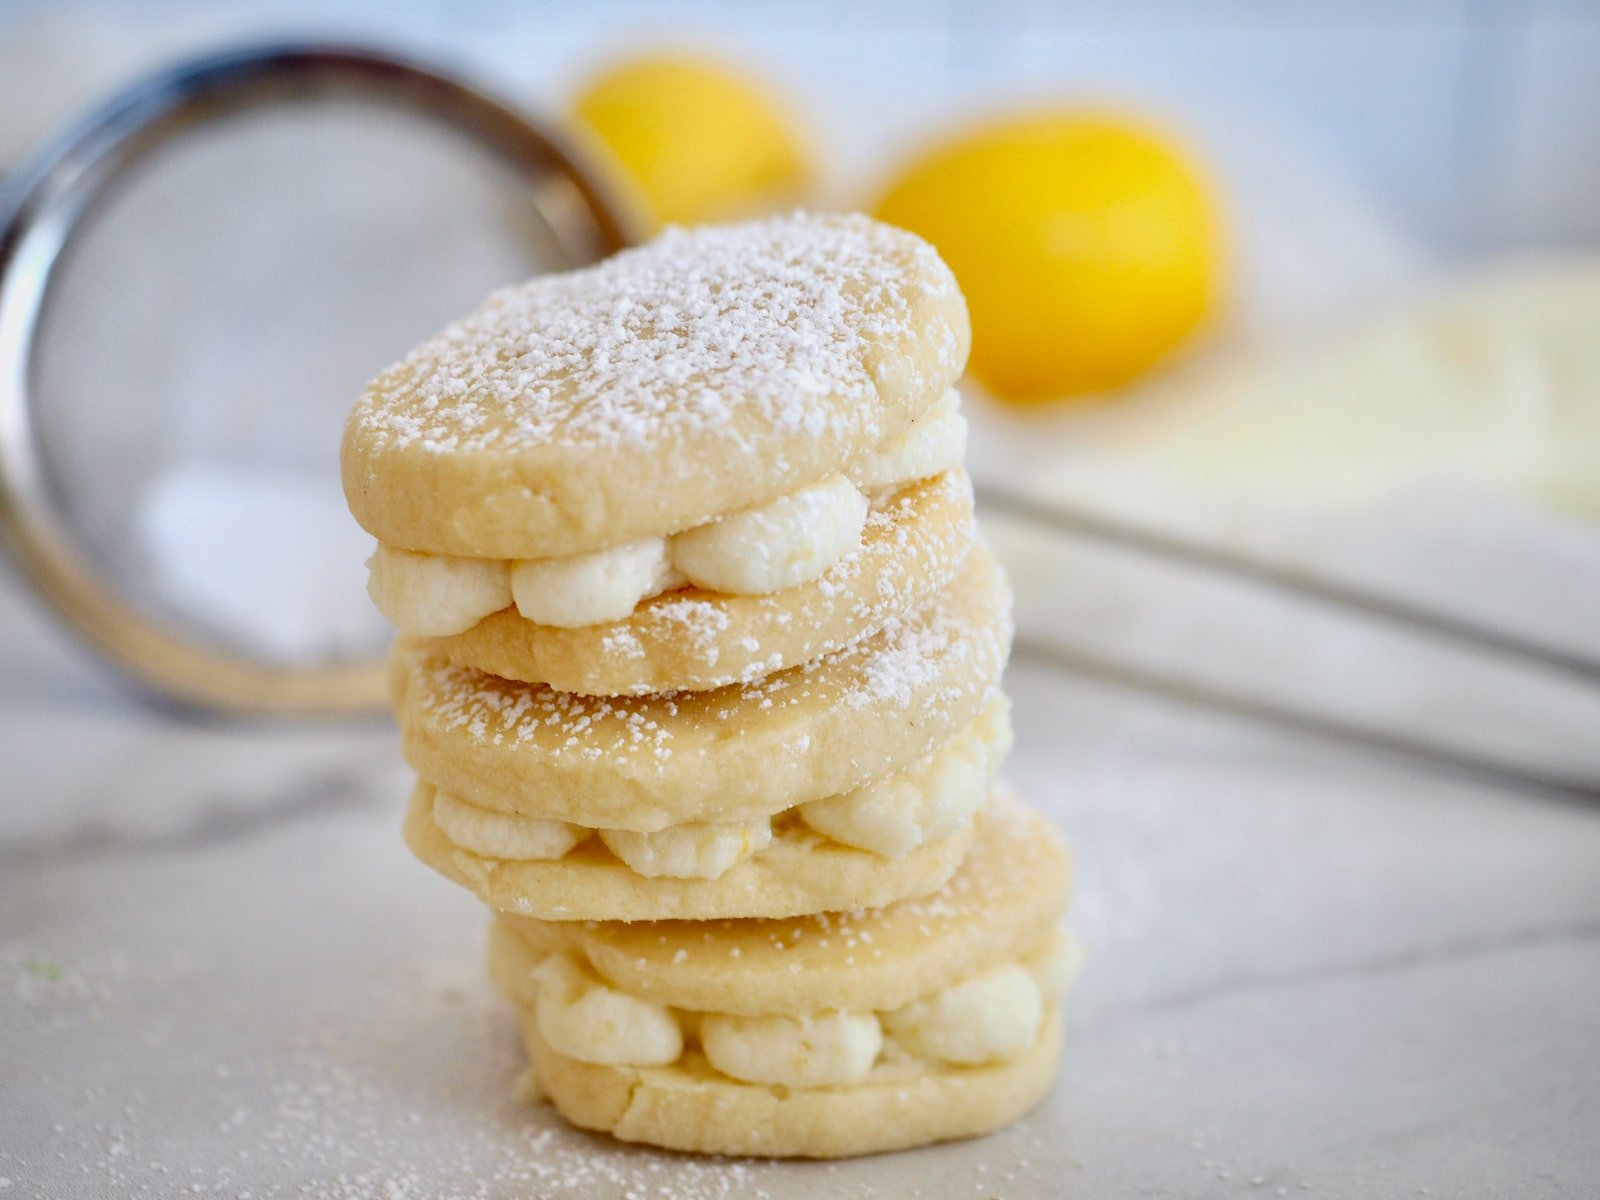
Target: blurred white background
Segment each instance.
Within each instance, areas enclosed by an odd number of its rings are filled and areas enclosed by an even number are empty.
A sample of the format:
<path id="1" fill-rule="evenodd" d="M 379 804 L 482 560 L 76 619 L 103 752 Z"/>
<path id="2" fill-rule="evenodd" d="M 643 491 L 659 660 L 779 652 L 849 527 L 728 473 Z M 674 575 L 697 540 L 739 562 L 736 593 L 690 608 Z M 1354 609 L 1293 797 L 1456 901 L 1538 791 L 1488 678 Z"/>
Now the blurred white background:
<path id="1" fill-rule="evenodd" d="M 511 3 L 500 0 L 315 3 L 10 0 L 0 6 L 0 157 L 13 157 L 52 122 L 140 69 L 219 40 L 309 32 L 379 39 L 462 62 L 507 93 L 555 112 L 576 78 L 631 44 L 670 41 L 728 49 L 739 60 L 767 65 L 805 111 L 847 188 L 870 180 L 888 146 L 908 148 L 951 116 L 1039 94 L 1108 96 L 1130 100 L 1181 125 L 1191 114 L 1208 123 L 1218 113 L 1267 125 L 1287 148 L 1330 163 L 1424 251 L 1453 262 L 1508 249 L 1600 240 L 1600 6 L 1580 0 L 1430 0 L 1287 4 L 1245 0 L 1048 3 L 1013 0 L 731 3 Z"/>
<path id="2" fill-rule="evenodd" d="M 0 0 L 0 163 L 15 161 L 53 128 L 127 81 L 177 59 L 245 41 L 289 37 L 348 39 L 401 49 L 453 67 L 553 121 L 565 120 L 579 85 L 604 65 L 642 47 L 709 50 L 768 78 L 806 127 L 823 174 L 823 203 L 867 208 L 896 168 L 930 141 L 989 114 L 1045 101 L 1099 100 L 1147 113 L 1175 130 L 1225 194 L 1233 278 L 1222 339 L 1270 344 L 1319 335 L 1476 270 L 1529 254 L 1582 252 L 1600 243 L 1600 5 L 1569 0 L 1460 0 L 1280 4 L 1239 0 L 1045 4 L 1008 0 L 732 3 L 390 2 Z M 1480 569 L 1481 562 L 1507 564 L 1499 545 L 1530 541 L 1520 524 L 1511 538 L 1492 520 L 1466 557 L 1471 588 L 1433 568 L 1407 572 L 1418 544 L 1454 544 L 1466 522 L 1450 511 L 1440 529 L 1411 530 L 1370 581 L 1439 603 L 1491 593 L 1493 581 L 1538 577 L 1525 569 Z M 334 422 L 374 362 L 313 371 L 268 408 L 309 441 L 317 480 L 333 480 Z M 1032 411 L 1012 424 L 979 410 L 973 457 L 980 474 L 1018 476 L 1029 449 L 1048 451 L 1032 482 L 1085 470 L 1059 470 L 1066 433 L 1042 439 Z M 1370 381 L 1332 388 L 1347 399 L 1325 406 L 1366 430 L 1399 404 Z M 1417 507 L 1408 492 L 1357 526 L 1363 555 L 1343 567 L 1361 577 L 1373 534 Z M 1432 442 L 1471 401 L 1451 392 L 1435 406 L 1445 412 L 1423 440 Z M 1484 407 L 1512 415 L 1542 412 L 1543 399 L 1518 395 Z M 1322 543 L 1300 525 L 1266 549 Z M 1581 557 L 1562 544 L 1544 557 L 1566 569 Z M 1347 401 L 1350 391 L 1379 396 L 1366 415 Z M 1507 334 L 1511 365 L 1536 352 Z M 1288 480 L 1307 474 L 1303 459 L 1283 454 Z M 359 617 L 370 615 L 354 583 L 343 587 Z M 1520 592 L 1501 608 L 1547 610 Z M 1215 524 L 1236 535 L 1242 524 L 1231 508 Z M 152 273 L 145 294 L 160 306 L 160 279 Z M 1416 399 L 1409 375 L 1390 391 Z M 358 561 L 343 542 L 330 561 Z M 397 353 L 418 331 L 405 330 L 388 353 Z M 315 396 L 311 378 L 340 382 Z M 324 607 L 314 589 L 300 607 Z M 260 438 L 240 416 L 245 443 Z M 1186 493 L 1174 513 L 1195 511 Z"/>

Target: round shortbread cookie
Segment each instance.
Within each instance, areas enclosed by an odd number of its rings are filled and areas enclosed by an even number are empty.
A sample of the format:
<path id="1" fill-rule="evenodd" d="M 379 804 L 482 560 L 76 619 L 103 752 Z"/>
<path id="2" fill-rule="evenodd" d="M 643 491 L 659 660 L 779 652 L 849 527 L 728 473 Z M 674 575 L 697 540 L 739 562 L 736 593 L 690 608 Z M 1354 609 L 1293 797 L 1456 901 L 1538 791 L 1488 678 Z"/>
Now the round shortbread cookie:
<path id="1" fill-rule="evenodd" d="M 710 691 L 613 698 L 586 697 L 501 679 L 451 662 L 435 645 L 408 639 L 396 641 L 390 685 L 406 758 L 423 780 L 480 806 L 594 827 L 651 832 L 690 821 L 732 821 L 768 815 L 904 770 L 972 723 L 996 696 L 1011 637 L 1009 588 L 990 551 L 976 544 L 951 584 L 907 615 L 845 649 L 754 682 Z"/>
<path id="2" fill-rule="evenodd" d="M 748 223 L 669 230 L 654 240 L 583 271 L 546 275 L 499 292 L 377 377 L 357 403 L 345 427 L 341 464 L 346 497 L 357 521 L 382 542 L 405 549 L 469 557 L 532 559 L 580 553 L 686 529 L 821 481 L 905 430 L 961 374 L 971 339 L 966 309 L 954 277 L 931 246 L 911 234 L 860 216 L 798 214 Z"/>
<path id="3" fill-rule="evenodd" d="M 910 1070 L 879 1068 L 860 1083 L 796 1089 L 739 1082 L 713 1070 L 701 1054 L 692 1051 L 667 1067 L 602 1066 L 567 1058 L 549 1049 L 531 1016 L 523 1017 L 523 1036 L 536 1082 L 564 1117 L 579 1127 L 607 1132 L 621 1140 L 702 1153 L 780 1157 L 835 1158 L 875 1153 L 979 1135 L 1010 1123 L 1036 1105 L 1049 1090 L 1059 1059 L 1062 1041 L 1059 1014 L 1053 1006 L 1046 1011 L 1035 1047 L 1021 1059 L 996 1065 L 961 1067 L 929 1065 Z"/>
<path id="4" fill-rule="evenodd" d="M 532 623 L 512 608 L 493 614 L 462 634 L 439 639 L 439 648 L 453 661 L 502 678 L 547 684 L 558 691 L 595 695 L 638 695 L 675 690 L 705 690 L 753 680 L 816 658 L 878 630 L 948 584 L 973 542 L 971 481 L 959 469 L 906 487 L 868 515 L 860 550 L 810 582 L 765 595 L 729 595 L 688 588 L 643 601 L 629 618 L 599 626 L 560 628 Z"/>
<path id="5" fill-rule="evenodd" d="M 955 874 L 934 894 L 863 912 L 832 911 L 780 921 L 749 920 L 577 923 L 540 921 L 514 916 L 498 917 L 491 949 L 492 972 L 504 990 L 524 1004 L 533 998 L 524 988 L 532 963 L 553 952 L 582 956 L 604 981 L 622 991 L 678 1009 L 749 1016 L 804 1015 L 826 1010 L 888 1011 L 996 965 L 1016 960 L 1047 937 L 1067 908 L 1072 872 L 1069 852 L 1048 821 L 1002 792 L 979 814 L 971 847 Z"/>
<path id="6" fill-rule="evenodd" d="M 829 841 L 794 820 L 779 825 L 770 844 L 713 879 L 641 876 L 592 838 L 555 861 L 522 861 L 488 858 L 451 842 L 433 820 L 433 786 L 420 782 L 413 792 L 404 827 L 406 843 L 421 861 L 472 891 L 492 909 L 552 921 L 697 921 L 734 916 L 778 918 L 807 913 L 874 908 L 936 891 L 956 872 L 972 836 L 971 826 L 894 859 Z"/>

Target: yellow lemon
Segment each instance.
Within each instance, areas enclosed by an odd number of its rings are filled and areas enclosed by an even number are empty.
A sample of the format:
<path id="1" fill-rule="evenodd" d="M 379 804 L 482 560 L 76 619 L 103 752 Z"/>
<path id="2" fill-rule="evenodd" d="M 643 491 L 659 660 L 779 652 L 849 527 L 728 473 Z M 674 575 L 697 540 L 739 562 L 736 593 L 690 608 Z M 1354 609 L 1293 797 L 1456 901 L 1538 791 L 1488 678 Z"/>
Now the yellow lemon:
<path id="1" fill-rule="evenodd" d="M 1214 311 L 1222 272 L 1219 215 L 1203 178 L 1170 141 L 1142 124 L 1104 113 L 1063 111 L 1010 119 L 947 142 L 910 166 L 881 199 L 876 214 L 932 241 L 955 272 L 969 300 L 974 334 L 971 371 L 991 392 L 1028 401 L 1114 388 L 1142 374 L 1181 344 Z"/>
<path id="2" fill-rule="evenodd" d="M 780 101 L 756 81 L 712 61 L 675 55 L 636 57 L 604 71 L 580 91 L 574 105 L 577 118 L 599 138 L 635 183 L 658 222 L 704 222 L 747 213 L 798 197 L 810 178 L 809 162 L 796 127 Z"/>

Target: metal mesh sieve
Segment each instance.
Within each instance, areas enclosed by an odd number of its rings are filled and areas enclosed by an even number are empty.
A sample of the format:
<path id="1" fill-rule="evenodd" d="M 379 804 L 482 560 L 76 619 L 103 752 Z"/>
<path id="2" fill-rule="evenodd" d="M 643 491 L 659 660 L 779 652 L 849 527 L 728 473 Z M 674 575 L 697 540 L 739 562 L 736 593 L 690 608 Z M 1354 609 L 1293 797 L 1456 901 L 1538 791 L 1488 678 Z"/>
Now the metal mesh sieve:
<path id="1" fill-rule="evenodd" d="M 515 112 L 434 71 L 370 51 L 272 46 L 187 64 L 124 93 L 7 181 L 0 231 L 0 446 L 6 527 L 22 565 L 76 627 L 144 683 L 178 699 L 249 710 L 362 708 L 379 698 L 385 626 L 363 596 L 365 539 L 347 516 L 338 483 L 337 451 L 344 414 L 366 380 L 416 342 L 505 282 L 593 261 L 626 241 L 622 220 L 583 168 Z"/>

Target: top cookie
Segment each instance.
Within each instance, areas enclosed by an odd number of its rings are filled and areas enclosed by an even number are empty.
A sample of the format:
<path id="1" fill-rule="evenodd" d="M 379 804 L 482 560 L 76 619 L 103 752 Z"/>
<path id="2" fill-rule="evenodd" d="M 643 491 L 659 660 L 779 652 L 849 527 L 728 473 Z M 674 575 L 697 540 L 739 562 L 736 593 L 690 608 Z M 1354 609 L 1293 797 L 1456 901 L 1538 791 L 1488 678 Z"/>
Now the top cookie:
<path id="1" fill-rule="evenodd" d="M 584 271 L 544 276 L 493 294 L 483 306 L 416 349 L 372 382 L 348 419 L 342 453 L 344 491 L 357 521 L 383 543 L 405 549 L 468 557 L 530 559 L 576 554 L 679 531 L 771 500 L 830 477 L 903 432 L 942 395 L 964 366 L 970 339 L 967 311 L 953 276 L 928 243 L 864 216 L 796 215 L 744 224 L 673 230 Z"/>

